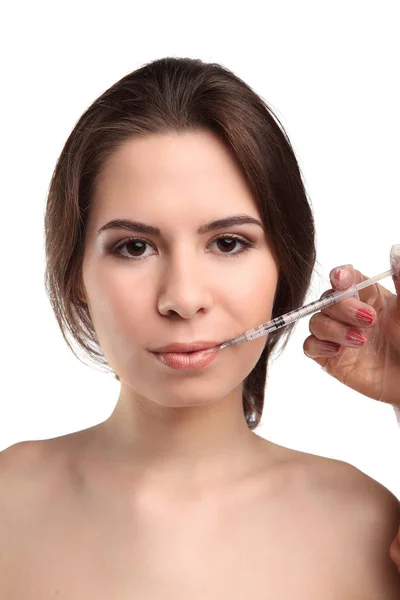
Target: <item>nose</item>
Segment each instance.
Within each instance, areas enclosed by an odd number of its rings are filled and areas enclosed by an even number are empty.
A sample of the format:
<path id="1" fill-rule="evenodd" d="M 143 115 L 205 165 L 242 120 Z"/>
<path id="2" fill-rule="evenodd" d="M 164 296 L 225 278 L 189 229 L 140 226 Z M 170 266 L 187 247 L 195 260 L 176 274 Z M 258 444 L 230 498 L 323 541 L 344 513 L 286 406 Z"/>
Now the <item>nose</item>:
<path id="1" fill-rule="evenodd" d="M 188 250 L 182 251 L 179 256 L 173 257 L 165 266 L 160 285 L 160 290 L 158 294 L 157 303 L 158 310 L 163 316 L 173 312 L 186 319 L 190 319 L 200 311 L 205 312 L 209 311 L 213 303 L 209 273 L 207 277 L 207 267 L 203 261 L 203 265 L 198 257 L 188 256 Z"/>

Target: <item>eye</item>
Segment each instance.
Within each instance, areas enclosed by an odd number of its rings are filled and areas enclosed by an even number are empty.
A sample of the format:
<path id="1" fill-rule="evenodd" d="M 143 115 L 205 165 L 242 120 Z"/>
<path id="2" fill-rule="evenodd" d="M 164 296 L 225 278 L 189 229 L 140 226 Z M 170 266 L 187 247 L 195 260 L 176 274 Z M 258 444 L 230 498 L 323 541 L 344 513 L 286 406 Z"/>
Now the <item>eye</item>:
<path id="1" fill-rule="evenodd" d="M 240 243 L 241 245 L 240 249 L 232 254 L 232 253 L 223 252 L 223 254 L 227 254 L 227 256 L 238 256 L 248 250 L 255 245 L 247 239 L 238 236 L 230 235 L 223 235 L 213 240 L 212 243 L 217 242 L 217 243 L 224 242 L 220 245 L 226 250 L 231 250 L 235 248 L 237 243 Z"/>
<path id="2" fill-rule="evenodd" d="M 148 240 L 137 238 L 129 238 L 120 242 L 113 248 L 109 252 L 119 258 L 136 261 L 146 259 L 148 255 L 143 254 L 143 251 L 147 245 L 154 247 Z M 223 242 L 220 246 L 229 252 L 222 252 L 219 254 L 229 257 L 236 257 L 254 247 L 254 244 L 247 239 L 240 236 L 229 234 L 225 234 L 214 239 L 211 243 L 219 242 Z M 242 244 L 239 250 L 233 253 L 229 251 L 235 248 L 237 243 Z M 132 249 L 128 251 L 128 255 L 121 251 L 125 248 L 129 247 Z"/>
<path id="3" fill-rule="evenodd" d="M 111 252 L 121 258 L 131 260 L 140 260 L 144 257 L 142 252 L 146 245 L 149 245 L 149 242 L 138 238 L 132 238 L 127 240 L 123 241 L 116 246 Z M 125 247 L 130 248 L 129 252 L 129 256 L 128 256 L 120 251 Z"/>

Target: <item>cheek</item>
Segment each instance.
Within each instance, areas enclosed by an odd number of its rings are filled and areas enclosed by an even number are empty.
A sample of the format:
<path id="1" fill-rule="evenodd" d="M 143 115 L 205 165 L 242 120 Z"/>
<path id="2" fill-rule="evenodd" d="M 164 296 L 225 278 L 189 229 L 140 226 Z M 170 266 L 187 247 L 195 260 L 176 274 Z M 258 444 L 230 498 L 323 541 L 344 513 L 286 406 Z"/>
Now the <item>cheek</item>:
<path id="1" fill-rule="evenodd" d="M 137 336 L 146 324 L 151 300 L 146 296 L 145 287 L 135 284 L 121 272 L 119 277 L 115 270 L 110 269 L 96 272 L 88 273 L 85 285 L 89 299 L 89 309 L 94 327 L 96 331 L 100 344 L 104 352 L 109 348 L 125 348 L 132 336 Z"/>
<path id="2" fill-rule="evenodd" d="M 270 256 L 262 257 L 247 269 L 243 269 L 240 274 L 240 278 L 235 283 L 235 290 L 230 296 L 231 308 L 236 314 L 240 315 L 240 322 L 247 328 L 259 325 L 271 318 L 273 303 L 278 280 L 278 271 L 274 262 Z"/>

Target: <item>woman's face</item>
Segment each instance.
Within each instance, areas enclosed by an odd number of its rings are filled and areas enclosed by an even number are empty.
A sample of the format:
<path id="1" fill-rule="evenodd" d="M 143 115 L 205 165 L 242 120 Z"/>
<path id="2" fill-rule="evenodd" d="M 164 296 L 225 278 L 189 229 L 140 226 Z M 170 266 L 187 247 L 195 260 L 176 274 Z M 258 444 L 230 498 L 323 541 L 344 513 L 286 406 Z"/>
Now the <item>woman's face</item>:
<path id="1" fill-rule="evenodd" d="M 100 345 L 109 364 L 120 377 L 122 389 L 161 405 L 174 407 L 210 403 L 241 390 L 243 381 L 255 366 L 266 343 L 266 337 L 221 350 L 210 364 L 195 371 L 175 370 L 159 361 L 150 350 L 167 344 L 211 340 L 222 343 L 270 319 L 278 277 L 278 269 L 271 252 L 258 210 L 240 170 L 221 141 L 210 132 L 154 135 L 128 141 L 113 154 L 101 172 L 87 229 L 83 267 L 84 293 Z M 199 233 L 197 228 L 234 215 L 245 215 L 261 222 L 230 225 Z M 159 234 L 112 227 L 98 231 L 114 220 L 135 221 L 160 229 Z M 252 245 L 247 248 L 240 240 Z M 225 239 L 228 234 L 236 239 Z"/>

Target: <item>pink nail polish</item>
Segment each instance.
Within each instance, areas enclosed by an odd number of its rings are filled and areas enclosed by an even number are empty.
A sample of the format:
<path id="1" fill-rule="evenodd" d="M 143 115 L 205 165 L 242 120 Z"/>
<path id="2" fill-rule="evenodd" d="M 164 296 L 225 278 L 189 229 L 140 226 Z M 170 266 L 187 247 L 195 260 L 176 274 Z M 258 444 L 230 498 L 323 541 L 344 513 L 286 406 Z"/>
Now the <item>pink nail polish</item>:
<path id="1" fill-rule="evenodd" d="M 356 312 L 356 316 L 359 320 L 363 322 L 366 322 L 371 325 L 374 320 L 375 316 L 375 314 L 370 311 L 366 309 L 358 309 Z"/>
<path id="2" fill-rule="evenodd" d="M 358 332 L 351 331 L 346 333 L 346 338 L 350 343 L 360 345 L 364 344 L 367 340 L 367 336 L 358 333 Z"/>
<path id="3" fill-rule="evenodd" d="M 340 345 L 338 344 L 333 343 L 329 342 L 320 342 L 319 346 L 320 352 L 324 355 L 333 355 L 337 353 L 340 349 Z"/>
<path id="4" fill-rule="evenodd" d="M 336 268 L 338 269 L 336 272 L 334 278 L 335 276 L 336 281 L 340 282 L 345 278 L 346 274 L 346 269 L 352 269 L 354 265 L 350 264 L 346 264 Z"/>
<path id="5" fill-rule="evenodd" d="M 335 279 L 339 281 L 343 278 L 343 273 L 344 275 L 343 269 L 339 269 L 336 273 L 335 275 Z"/>

